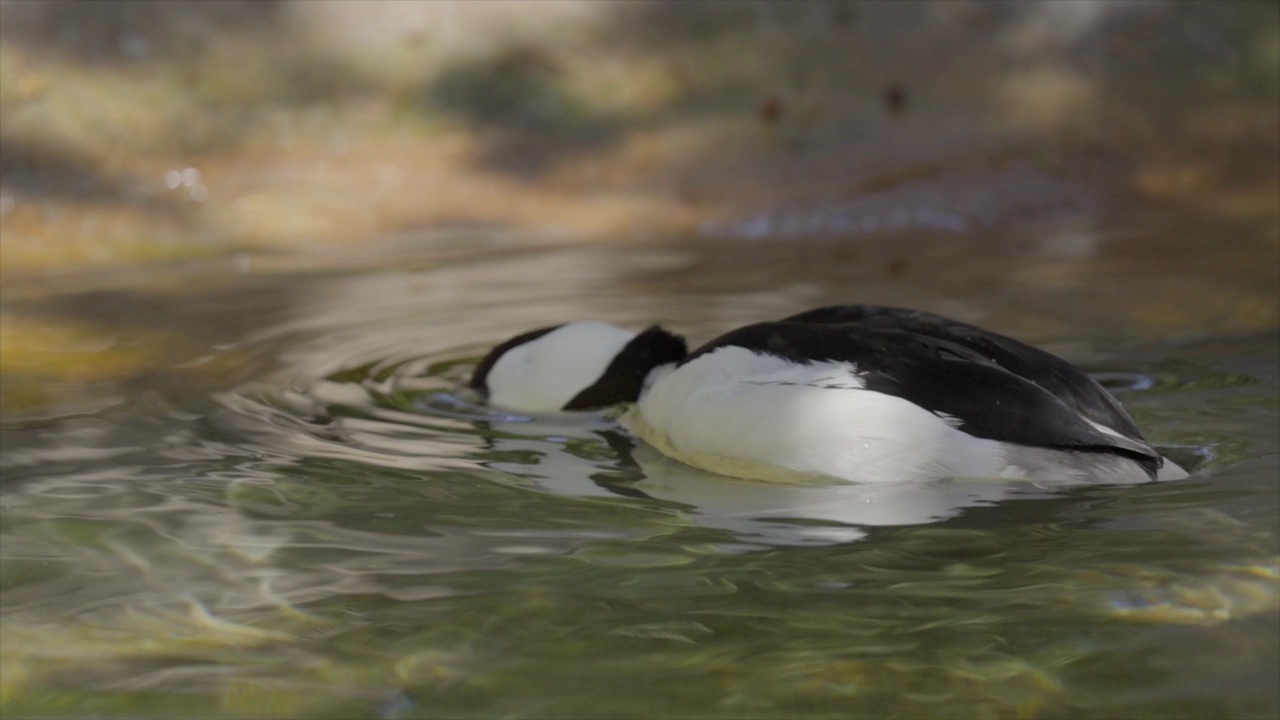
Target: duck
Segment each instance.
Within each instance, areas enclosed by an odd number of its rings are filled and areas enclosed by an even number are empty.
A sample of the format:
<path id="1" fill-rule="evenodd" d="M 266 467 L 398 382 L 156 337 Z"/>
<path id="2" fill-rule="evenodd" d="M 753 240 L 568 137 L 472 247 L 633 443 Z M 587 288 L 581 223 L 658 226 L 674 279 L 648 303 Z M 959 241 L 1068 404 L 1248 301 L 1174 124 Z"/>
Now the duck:
<path id="1" fill-rule="evenodd" d="M 1088 374 L 1062 358 L 1009 337 L 936 314 L 905 308 L 871 305 L 832 305 L 733 329 L 690 351 L 684 338 L 656 324 L 637 333 L 600 320 L 577 321 L 524 332 L 492 348 L 476 366 L 467 385 L 489 405 L 512 412 L 534 414 L 614 410 L 621 425 L 663 455 L 700 470 L 758 481 L 797 483 L 881 483 L 926 480 L 982 479 L 1060 484 L 1130 484 L 1187 477 L 1187 472 L 1154 449 L 1119 402 Z"/>

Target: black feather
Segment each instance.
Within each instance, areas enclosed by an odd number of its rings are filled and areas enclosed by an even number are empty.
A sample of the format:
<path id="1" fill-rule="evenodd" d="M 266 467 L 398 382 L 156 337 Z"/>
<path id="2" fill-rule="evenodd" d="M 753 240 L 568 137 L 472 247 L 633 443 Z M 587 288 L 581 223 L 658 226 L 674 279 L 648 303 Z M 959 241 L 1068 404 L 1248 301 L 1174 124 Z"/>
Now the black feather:
<path id="1" fill-rule="evenodd" d="M 1122 408 L 1093 380 L 1065 360 L 1010 339 L 957 322 L 915 311 L 869 306 L 845 306 L 811 311 L 779 322 L 761 323 L 732 331 L 692 352 L 682 364 L 726 346 L 741 347 L 801 364 L 823 361 L 851 363 L 869 390 L 900 397 L 932 412 L 948 414 L 960 421 L 960 430 L 975 437 L 1034 447 L 1120 454 L 1134 459 L 1154 474 L 1161 461 Z M 1098 431 L 1085 418 L 1116 431 L 1120 437 Z"/>
<path id="2" fill-rule="evenodd" d="M 651 370 L 660 365 L 677 362 L 687 354 L 687 346 L 683 338 L 654 325 L 632 338 L 613 359 L 596 382 L 579 393 L 564 406 L 562 410 L 589 410 L 607 407 L 624 402 L 635 402 L 639 397 L 645 379 Z"/>
<path id="3" fill-rule="evenodd" d="M 786 318 L 782 321 L 827 324 L 855 323 L 862 328 L 902 331 L 947 344 L 956 353 L 968 353 L 968 358 L 975 361 L 987 361 L 1043 388 L 1081 415 L 1136 441 L 1146 442 L 1135 423 L 1123 408 L 1107 391 L 1072 364 L 1054 355 L 1011 338 L 964 323 L 926 312 L 900 308 L 869 305 L 841 305 L 820 308 Z"/>

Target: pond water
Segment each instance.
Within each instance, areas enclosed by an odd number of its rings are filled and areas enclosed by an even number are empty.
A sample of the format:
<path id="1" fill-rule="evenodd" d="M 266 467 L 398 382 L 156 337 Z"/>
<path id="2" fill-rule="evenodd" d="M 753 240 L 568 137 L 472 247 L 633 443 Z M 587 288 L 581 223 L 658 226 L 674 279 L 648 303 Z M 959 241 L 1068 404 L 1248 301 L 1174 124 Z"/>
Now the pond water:
<path id="1" fill-rule="evenodd" d="M 0 507 L 4 511 L 0 696 L 6 717 L 480 717 L 965 718 L 1268 717 L 1280 712 L 1280 533 L 1280 347 L 1274 331 L 1234 316 L 1234 308 L 1275 302 L 1271 236 L 1222 248 L 1209 233 L 1103 233 L 1067 224 L 1046 233 L 999 232 L 977 244 L 943 233 L 912 238 L 766 241 L 740 235 L 656 246 L 519 250 L 466 238 L 448 252 L 402 243 L 346 272 L 249 274 L 177 303 L 136 290 L 104 290 L 30 302 L 28 310 L 127 326 L 143 306 L 155 322 L 204 344 L 119 386 L 78 388 L 83 406 L 6 417 Z M 548 323 L 594 317 L 636 327 L 659 321 L 697 342 L 735 326 L 835 301 L 918 306 L 1011 333 L 1077 360 L 1115 390 L 1152 441 L 1195 472 L 1189 480 L 1133 487 L 1015 493 L 999 485 L 797 488 L 718 478 L 653 456 L 603 417 L 527 418 L 478 408 L 458 387 L 493 342 Z"/>

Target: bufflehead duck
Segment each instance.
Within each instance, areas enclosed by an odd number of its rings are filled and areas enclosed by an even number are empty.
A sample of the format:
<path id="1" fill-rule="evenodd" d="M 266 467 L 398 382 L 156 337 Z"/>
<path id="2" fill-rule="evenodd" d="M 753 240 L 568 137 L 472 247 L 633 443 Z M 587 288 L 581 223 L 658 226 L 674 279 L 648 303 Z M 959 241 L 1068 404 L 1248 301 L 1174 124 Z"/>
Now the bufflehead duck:
<path id="1" fill-rule="evenodd" d="M 578 322 L 527 332 L 495 347 L 477 367 L 469 383 L 495 407 L 530 413 L 599 409 L 629 402 L 621 420 L 626 427 L 665 455 L 695 467 L 730 476 L 786 482 L 823 481 L 881 482 L 957 478 L 998 478 L 1073 483 L 1129 483 L 1186 477 L 1185 471 L 1161 456 L 1145 439 L 1127 413 L 1105 389 L 1067 361 L 1007 337 L 929 313 L 891 307 L 848 305 L 820 308 L 772 322 L 757 323 L 733 330 L 688 353 L 684 339 L 656 326 L 636 334 L 603 322 Z"/>

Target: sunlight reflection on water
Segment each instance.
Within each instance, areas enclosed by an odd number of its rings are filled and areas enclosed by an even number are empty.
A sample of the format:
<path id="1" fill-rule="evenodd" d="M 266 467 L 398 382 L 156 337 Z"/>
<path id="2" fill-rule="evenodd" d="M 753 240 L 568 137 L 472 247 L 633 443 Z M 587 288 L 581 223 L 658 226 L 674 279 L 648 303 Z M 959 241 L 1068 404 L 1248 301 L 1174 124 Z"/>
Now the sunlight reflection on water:
<path id="1" fill-rule="evenodd" d="M 1278 599 L 1274 428 L 1278 418 L 1274 339 L 1111 347 L 1110 326 L 1081 323 L 1101 381 L 1116 391 L 1156 442 L 1199 463 L 1190 481 L 1129 488 L 1046 489 L 987 483 L 800 487 L 744 482 L 700 473 L 635 445 L 605 416 L 530 418 L 477 407 L 460 385 L 489 344 L 530 327 L 587 316 L 637 326 L 661 320 L 697 339 L 744 322 L 850 297 L 846 278 L 810 274 L 801 263 L 789 277 L 704 271 L 723 261 L 689 250 L 568 250 L 446 265 L 407 266 L 307 282 L 272 322 L 213 351 L 262 358 L 265 369 L 250 381 L 208 396 L 143 398 L 95 417 L 55 419 L 16 433 L 27 443 L 3 454 L 3 663 L 15 678 L 9 707 L 25 711 L 47 687 L 86 701 L 103 693 L 133 693 L 136 713 L 162 715 L 198 695 L 219 698 L 215 714 L 243 716 L 245 707 L 280 707 L 283 714 L 368 716 L 387 701 L 392 714 L 491 714 L 493 693 L 535 704 L 577 692 L 584 706 L 666 713 L 644 702 L 645 688 L 669 687 L 671 668 L 681 668 L 687 706 L 728 717 L 747 706 L 778 718 L 835 712 L 856 691 L 887 711 L 929 714 L 944 699 L 967 712 L 988 704 L 1047 703 L 1087 717 L 1114 717 L 1126 694 L 1101 680 L 1121 661 L 1153 709 L 1177 695 L 1178 677 L 1228 677 L 1228 700 L 1195 708 L 1264 707 L 1268 701 L 1242 666 L 1267 667 Z M 946 309 L 950 299 L 868 278 L 856 298 Z M 1201 627 L 1200 654 L 1170 676 L 1156 665 L 1184 641 L 1140 628 Z M 1013 307 L 986 300 L 960 304 L 968 319 L 997 318 L 1014 325 L 1037 304 Z M 610 682 L 619 672 L 635 680 L 637 690 L 605 697 L 580 689 Z"/>

